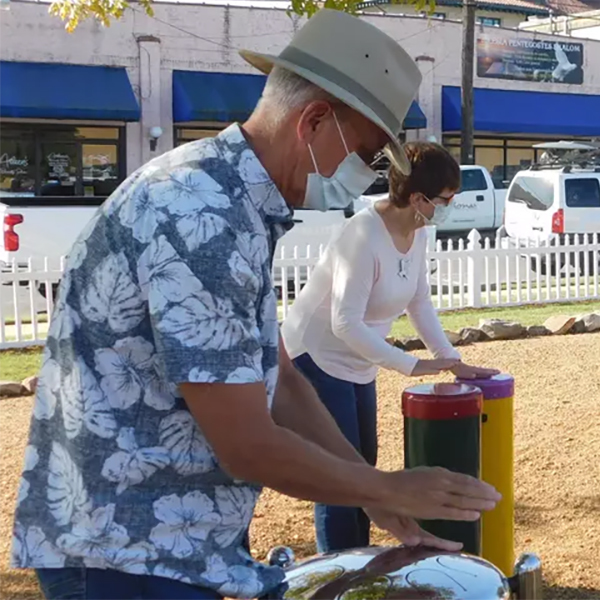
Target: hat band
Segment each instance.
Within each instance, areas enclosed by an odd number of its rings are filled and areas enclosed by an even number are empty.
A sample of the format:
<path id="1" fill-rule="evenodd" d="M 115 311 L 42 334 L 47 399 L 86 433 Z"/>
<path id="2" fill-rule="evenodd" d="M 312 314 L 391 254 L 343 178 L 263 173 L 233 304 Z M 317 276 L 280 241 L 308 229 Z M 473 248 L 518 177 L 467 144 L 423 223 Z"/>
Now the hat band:
<path id="1" fill-rule="evenodd" d="M 384 104 L 366 88 L 339 70 L 315 57 L 304 52 L 292 46 L 288 46 L 280 53 L 280 58 L 285 60 L 295 65 L 322 77 L 342 88 L 353 95 L 359 100 L 373 110 L 388 127 L 391 131 L 399 133 L 401 130 L 401 123 L 389 108 Z"/>

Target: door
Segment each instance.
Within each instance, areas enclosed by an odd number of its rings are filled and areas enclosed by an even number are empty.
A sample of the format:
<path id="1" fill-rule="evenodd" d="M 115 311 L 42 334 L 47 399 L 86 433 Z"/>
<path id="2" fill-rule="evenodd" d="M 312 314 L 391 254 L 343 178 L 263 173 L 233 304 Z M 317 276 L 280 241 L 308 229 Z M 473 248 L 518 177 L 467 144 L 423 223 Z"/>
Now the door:
<path id="1" fill-rule="evenodd" d="M 449 213 L 447 221 L 438 229 L 441 231 L 469 231 L 473 229 L 485 229 L 492 228 L 494 224 L 494 190 L 480 167 L 461 167 L 461 189 L 451 203 L 452 209 Z"/>

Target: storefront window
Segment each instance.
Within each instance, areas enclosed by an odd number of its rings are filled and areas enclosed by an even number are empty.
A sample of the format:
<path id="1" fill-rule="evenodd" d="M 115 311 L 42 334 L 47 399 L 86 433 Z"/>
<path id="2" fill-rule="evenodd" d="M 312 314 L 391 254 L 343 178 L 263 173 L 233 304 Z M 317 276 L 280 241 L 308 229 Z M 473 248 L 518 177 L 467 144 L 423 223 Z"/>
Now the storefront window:
<path id="1" fill-rule="evenodd" d="M 503 147 L 491 147 L 478 145 L 475 149 L 475 160 L 476 164 L 483 166 L 488 170 L 494 183 L 494 187 L 498 189 L 505 187 L 504 160 L 504 151 Z"/>
<path id="2" fill-rule="evenodd" d="M 23 138 L 3 139 L 0 135 L 0 197 L 8 195 L 19 196 L 33 196 L 35 192 L 36 181 L 35 168 L 35 145 L 32 139 Z"/>
<path id="3" fill-rule="evenodd" d="M 48 197 L 74 197 L 85 196 L 106 197 L 112 193 L 123 179 L 125 174 L 124 161 L 124 136 L 120 127 L 85 127 L 3 123 L 0 139 L 0 193 L 5 196 L 24 195 Z"/>
<path id="4" fill-rule="evenodd" d="M 185 128 L 177 128 L 175 138 L 177 146 L 193 141 L 206 138 L 215 137 L 224 127 L 219 128 L 217 127 L 204 127 L 192 128 L 189 127 Z"/>

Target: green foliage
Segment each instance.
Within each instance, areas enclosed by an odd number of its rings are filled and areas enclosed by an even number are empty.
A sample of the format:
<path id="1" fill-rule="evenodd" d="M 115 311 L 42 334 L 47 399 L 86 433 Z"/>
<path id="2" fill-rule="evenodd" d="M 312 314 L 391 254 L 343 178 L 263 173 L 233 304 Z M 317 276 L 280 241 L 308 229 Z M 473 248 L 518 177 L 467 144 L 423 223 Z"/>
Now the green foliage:
<path id="1" fill-rule="evenodd" d="M 123 15 L 126 9 L 130 8 L 130 4 L 125 0 L 54 0 L 50 7 L 49 11 L 51 15 L 57 16 L 63 20 L 65 24 L 65 29 L 69 32 L 73 32 L 81 22 L 91 18 L 98 20 L 103 26 L 108 27 L 113 19 L 120 19 Z M 153 16 L 152 0 L 138 0 L 139 4 L 142 8 L 149 16 Z"/>

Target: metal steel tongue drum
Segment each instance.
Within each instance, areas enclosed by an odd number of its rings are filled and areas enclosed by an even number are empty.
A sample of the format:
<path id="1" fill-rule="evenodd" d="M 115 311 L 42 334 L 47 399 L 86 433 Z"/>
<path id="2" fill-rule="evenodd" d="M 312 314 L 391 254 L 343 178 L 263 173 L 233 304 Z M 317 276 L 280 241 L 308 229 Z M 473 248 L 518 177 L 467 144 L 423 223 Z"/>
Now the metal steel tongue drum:
<path id="1" fill-rule="evenodd" d="M 318 556 L 296 564 L 292 550 L 285 547 L 275 547 L 269 554 L 269 563 L 283 567 L 286 572 L 285 585 L 277 597 L 292 600 L 376 600 L 380 599 L 425 600 L 542 600 L 542 580 L 540 560 L 533 554 L 524 554 L 517 560 L 512 577 L 505 577 L 502 572 L 489 562 L 472 555 L 446 552 L 428 548 L 399 546 L 395 547 L 371 547 Z"/>

